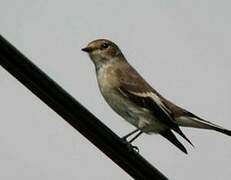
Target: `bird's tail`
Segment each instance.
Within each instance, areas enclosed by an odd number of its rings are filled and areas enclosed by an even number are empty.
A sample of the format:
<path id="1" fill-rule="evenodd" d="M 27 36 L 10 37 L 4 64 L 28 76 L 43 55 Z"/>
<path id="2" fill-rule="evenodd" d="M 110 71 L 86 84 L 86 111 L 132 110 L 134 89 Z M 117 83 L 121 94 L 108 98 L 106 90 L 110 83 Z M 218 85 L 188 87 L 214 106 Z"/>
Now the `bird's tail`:
<path id="1" fill-rule="evenodd" d="M 173 144 L 176 146 L 182 151 L 186 154 L 187 154 L 187 150 L 186 149 L 182 144 L 176 137 L 170 129 L 168 129 L 159 133 Z"/>
<path id="2" fill-rule="evenodd" d="M 210 122 L 202 119 L 190 113 L 188 116 L 181 116 L 177 118 L 176 117 L 177 123 L 179 126 L 190 127 L 206 129 L 209 129 L 217 131 L 227 135 L 231 136 L 231 131 L 220 126 Z"/>

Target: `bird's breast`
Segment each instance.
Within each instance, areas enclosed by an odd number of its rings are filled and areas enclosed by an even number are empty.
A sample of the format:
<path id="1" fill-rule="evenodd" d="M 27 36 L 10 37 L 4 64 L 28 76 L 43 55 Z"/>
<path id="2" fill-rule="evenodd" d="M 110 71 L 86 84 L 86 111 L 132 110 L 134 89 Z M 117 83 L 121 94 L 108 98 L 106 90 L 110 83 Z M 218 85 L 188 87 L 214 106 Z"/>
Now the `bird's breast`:
<path id="1" fill-rule="evenodd" d="M 108 64 L 110 65 L 105 65 L 100 68 L 97 72 L 97 79 L 99 86 L 100 90 L 103 91 L 107 91 L 113 88 L 117 85 L 117 82 L 114 70 L 113 69 L 112 65 Z"/>
<path id="2" fill-rule="evenodd" d="M 97 73 L 97 78 L 99 86 L 101 93 L 106 101 L 111 107 L 111 108 L 126 120 L 135 126 L 141 128 L 142 130 L 145 126 L 144 130 L 148 133 L 149 132 L 157 132 L 161 131 L 164 127 L 162 125 L 153 115 L 150 111 L 142 107 L 140 107 L 133 103 L 127 98 L 121 95 L 121 94 L 117 89 L 119 88 L 118 79 L 116 79 L 116 76 L 112 68 L 111 70 L 109 65 L 108 67 L 101 68 Z"/>

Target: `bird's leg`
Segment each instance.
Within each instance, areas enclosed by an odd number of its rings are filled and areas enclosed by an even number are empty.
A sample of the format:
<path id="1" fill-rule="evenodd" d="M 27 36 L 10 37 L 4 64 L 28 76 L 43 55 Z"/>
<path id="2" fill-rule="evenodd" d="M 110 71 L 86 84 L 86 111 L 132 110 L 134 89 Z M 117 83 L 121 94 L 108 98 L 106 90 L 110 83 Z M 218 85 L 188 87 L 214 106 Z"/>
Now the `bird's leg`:
<path id="1" fill-rule="evenodd" d="M 129 143 L 129 147 L 133 148 L 132 149 L 137 151 L 138 152 L 139 152 L 139 148 L 137 146 L 133 146 L 131 143 L 143 133 L 138 127 L 137 129 L 136 129 L 128 134 L 122 137 L 122 139 Z M 140 131 L 137 135 L 134 136 L 131 140 L 127 141 L 127 138 L 137 132 Z"/>
<path id="2" fill-rule="evenodd" d="M 141 130 L 136 136 L 132 138 L 129 142 L 133 149 L 139 153 L 139 148 L 137 146 L 133 146 L 131 143 L 143 133 Z"/>
<path id="3" fill-rule="evenodd" d="M 139 128 L 136 129 L 126 135 L 122 137 L 122 139 L 127 140 L 127 138 L 140 130 Z"/>
<path id="4" fill-rule="evenodd" d="M 138 134 L 129 141 L 130 144 L 144 132 L 140 131 Z"/>

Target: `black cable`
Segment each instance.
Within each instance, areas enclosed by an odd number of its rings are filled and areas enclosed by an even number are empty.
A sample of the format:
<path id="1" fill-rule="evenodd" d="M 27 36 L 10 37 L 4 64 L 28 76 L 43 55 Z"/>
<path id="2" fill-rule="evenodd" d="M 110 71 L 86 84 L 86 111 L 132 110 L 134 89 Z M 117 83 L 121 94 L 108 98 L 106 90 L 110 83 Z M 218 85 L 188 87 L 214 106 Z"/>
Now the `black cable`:
<path id="1" fill-rule="evenodd" d="M 123 141 L 107 127 L 102 123 L 91 113 L 79 103 L 55 82 L 29 60 L 0 35 L 0 63 L 3 67 L 23 84 L 51 108 L 62 117 L 71 125 L 116 163 L 135 179 L 144 180 L 149 179 L 166 180 L 167 178 L 135 151 L 133 150 Z"/>

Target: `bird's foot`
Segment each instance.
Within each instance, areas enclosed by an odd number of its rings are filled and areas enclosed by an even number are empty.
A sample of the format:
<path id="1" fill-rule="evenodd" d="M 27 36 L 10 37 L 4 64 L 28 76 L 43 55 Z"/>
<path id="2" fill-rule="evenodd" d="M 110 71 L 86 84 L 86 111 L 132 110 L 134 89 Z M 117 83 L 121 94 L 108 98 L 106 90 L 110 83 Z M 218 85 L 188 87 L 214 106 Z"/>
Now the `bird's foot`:
<path id="1" fill-rule="evenodd" d="M 123 143 L 126 145 L 129 150 L 133 150 L 137 152 L 138 154 L 140 152 L 138 146 L 136 146 L 132 145 L 129 141 L 128 142 L 126 138 L 122 138 Z"/>
<path id="2" fill-rule="evenodd" d="M 134 146 L 130 144 L 132 149 L 138 153 L 140 152 L 138 146 Z"/>

